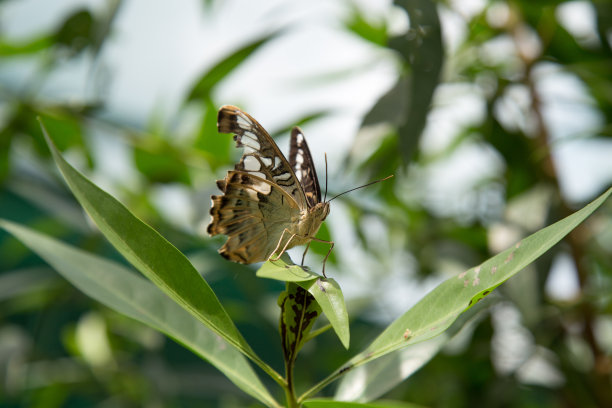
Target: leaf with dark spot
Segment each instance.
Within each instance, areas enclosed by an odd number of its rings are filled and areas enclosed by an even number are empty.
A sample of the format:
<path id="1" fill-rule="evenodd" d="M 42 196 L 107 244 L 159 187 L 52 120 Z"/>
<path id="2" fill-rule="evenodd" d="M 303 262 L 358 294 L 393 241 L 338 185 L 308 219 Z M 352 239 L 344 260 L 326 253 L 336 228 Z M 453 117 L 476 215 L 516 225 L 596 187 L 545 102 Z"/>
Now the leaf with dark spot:
<path id="1" fill-rule="evenodd" d="M 281 340 L 285 361 L 290 362 L 294 361 L 314 323 L 321 312 L 321 309 L 311 294 L 307 291 L 296 284 L 291 282 L 287 282 L 286 289 L 279 297 L 278 303 L 281 309 L 280 322 L 280 328 Z"/>

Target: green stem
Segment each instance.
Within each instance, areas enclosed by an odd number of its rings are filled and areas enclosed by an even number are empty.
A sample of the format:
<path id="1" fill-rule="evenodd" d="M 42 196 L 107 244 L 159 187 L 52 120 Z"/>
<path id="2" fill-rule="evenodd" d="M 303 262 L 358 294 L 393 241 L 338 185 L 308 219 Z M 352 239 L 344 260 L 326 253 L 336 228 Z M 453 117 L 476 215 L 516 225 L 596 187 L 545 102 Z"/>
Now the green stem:
<path id="1" fill-rule="evenodd" d="M 305 343 L 306 343 L 314 338 L 319 335 L 332 328 L 331 324 L 326 324 L 320 328 L 311 332 L 305 337 L 304 342 Z"/>
<path id="2" fill-rule="evenodd" d="M 287 406 L 290 408 L 299 408 L 301 404 L 297 401 L 295 393 L 293 376 L 293 372 L 295 364 L 295 359 L 290 360 L 285 362 L 286 378 L 285 394 L 286 396 Z"/>

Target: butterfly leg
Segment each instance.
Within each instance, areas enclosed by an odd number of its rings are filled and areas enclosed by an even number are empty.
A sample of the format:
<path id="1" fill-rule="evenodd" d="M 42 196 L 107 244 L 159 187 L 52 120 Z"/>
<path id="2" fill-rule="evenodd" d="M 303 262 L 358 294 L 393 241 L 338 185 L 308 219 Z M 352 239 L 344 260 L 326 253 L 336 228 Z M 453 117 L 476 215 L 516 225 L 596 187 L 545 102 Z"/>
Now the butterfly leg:
<path id="1" fill-rule="evenodd" d="M 325 241 L 330 244 L 330 247 L 327 254 L 326 255 L 323 262 L 322 273 L 325 278 L 327 278 L 325 274 L 325 266 L 328 258 L 334 246 L 334 242 L 332 241 Z"/>
<path id="2" fill-rule="evenodd" d="M 268 259 L 271 261 L 275 261 L 279 260 L 283 253 L 284 253 L 291 242 L 297 235 L 298 234 L 293 234 L 289 239 L 280 252 L 277 256 L 273 258 L 272 256 Z M 284 236 L 286 232 L 289 233 L 289 230 L 285 228 L 282 233 L 277 245 L 271 255 L 276 254 L 280 246 L 283 241 Z"/>
<path id="3" fill-rule="evenodd" d="M 309 239 L 330 245 L 330 247 L 323 261 L 322 273 L 325 278 L 327 278 L 326 274 L 325 273 L 325 266 L 328 258 L 334 246 L 334 242 L 332 241 L 327 241 L 313 237 Z M 310 245 L 310 241 L 309 244 L 307 245 Z"/>
<path id="4" fill-rule="evenodd" d="M 334 242 L 320 239 L 313 237 L 302 236 L 297 234 L 292 234 L 288 241 L 283 247 L 282 251 L 275 257 L 270 257 L 269 260 L 271 261 L 275 261 L 279 260 L 282 255 L 285 251 L 293 239 L 296 237 L 304 239 L 310 239 L 304 252 L 301 265 L 303 265 L 304 259 L 307 252 L 309 248 L 310 244 L 313 240 L 318 242 L 325 243 L 331 245 L 323 261 L 322 273 L 325 278 L 327 278 L 325 271 L 325 267 L 328 257 L 329 257 L 334 246 Z M 282 243 L 285 232 L 289 233 L 288 229 L 284 229 L 284 230 L 275 249 L 272 253 L 273 254 L 277 253 L 278 249 Z"/>
<path id="5" fill-rule="evenodd" d="M 332 241 L 328 241 L 320 239 L 313 237 L 308 237 L 296 235 L 294 234 L 292 238 L 296 236 L 300 237 L 301 238 L 309 238 L 310 240 L 307 245 L 306 249 L 303 254 L 302 261 L 301 265 L 303 266 L 305 257 L 310 245 L 313 240 L 319 242 L 327 244 L 331 245 L 323 261 L 322 273 L 325 278 L 328 278 L 325 274 L 325 266 L 328 258 L 334 246 L 334 242 Z"/>
<path id="6" fill-rule="evenodd" d="M 312 241 L 309 241 L 303 254 L 302 260 L 301 262 L 301 266 L 305 265 L 304 264 L 305 257 L 307 252 L 308 252 L 311 242 Z"/>

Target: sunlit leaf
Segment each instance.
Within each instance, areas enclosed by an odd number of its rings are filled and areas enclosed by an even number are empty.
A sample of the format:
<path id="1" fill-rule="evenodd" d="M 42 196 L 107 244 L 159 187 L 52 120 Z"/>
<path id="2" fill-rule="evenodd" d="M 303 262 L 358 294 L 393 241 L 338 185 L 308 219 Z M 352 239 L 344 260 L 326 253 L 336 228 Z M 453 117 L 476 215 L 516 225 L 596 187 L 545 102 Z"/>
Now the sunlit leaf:
<path id="1" fill-rule="evenodd" d="M 385 45 L 387 40 L 387 28 L 383 21 L 379 25 L 375 25 L 368 21 L 360 10 L 354 8 L 349 20 L 345 22 L 345 27 L 355 34 L 368 41 L 380 46 Z"/>
<path id="2" fill-rule="evenodd" d="M 281 256 L 280 259 L 272 261 L 273 260 L 266 261 L 256 273 L 258 277 L 278 280 L 288 282 L 302 282 L 317 279 L 321 276 L 311 271 L 308 267 L 304 267 L 294 264 L 286 253 Z"/>
<path id="3" fill-rule="evenodd" d="M 286 253 L 278 261 L 267 261 L 257 272 L 258 277 L 273 279 L 288 282 L 295 282 L 314 296 L 323 312 L 327 317 L 336 333 L 344 346 L 348 348 L 350 335 L 349 328 L 348 315 L 341 290 L 337 282 L 331 278 L 326 279 L 319 275 L 312 272 L 306 267 L 299 266 L 294 264 Z"/>
<path id="4" fill-rule="evenodd" d="M 552 225 L 537 232 L 522 240 L 512 247 L 491 258 L 480 265 L 447 280 L 425 296 L 422 300 L 395 321 L 363 352 L 352 359 L 347 366 L 363 363 L 408 345 L 431 338 L 441 333 L 452 324 L 458 316 L 512 276 L 520 271 L 548 250 L 570 232 L 600 206 L 612 193 L 612 188 L 579 211 Z"/>
<path id="5" fill-rule="evenodd" d="M 22 42 L 7 41 L 6 39 L 0 39 L 0 56 L 6 57 L 33 54 L 50 47 L 54 44 L 53 39 L 47 36 L 43 36 Z"/>
<path id="6" fill-rule="evenodd" d="M 304 397 L 318 391 L 321 387 L 354 368 L 412 344 L 430 339 L 442 333 L 463 313 L 489 294 L 498 286 L 530 264 L 547 251 L 581 223 L 608 199 L 612 193 L 611 189 L 577 212 L 525 238 L 506 250 L 473 268 L 447 280 L 430 292 L 413 307 L 397 319 L 389 326 L 364 350 L 338 369 L 327 378 L 306 392 Z"/>
<path id="7" fill-rule="evenodd" d="M 298 284 L 312 294 L 326 316 L 344 347 L 348 349 L 350 340 L 349 322 L 348 315 L 342 292 L 338 283 L 331 277 L 326 279 L 318 279 L 310 281 L 306 281 L 298 282 Z"/>
<path id="8" fill-rule="evenodd" d="M 451 338 L 462 331 L 468 330 L 473 327 L 486 315 L 486 311 L 492 304 L 491 297 L 487 297 L 461 315 L 445 332 L 440 335 L 421 342 L 415 343 L 385 355 L 367 364 L 352 368 L 342 377 L 335 394 L 336 399 L 346 401 L 367 402 L 375 400 L 403 381 L 430 361 Z"/>

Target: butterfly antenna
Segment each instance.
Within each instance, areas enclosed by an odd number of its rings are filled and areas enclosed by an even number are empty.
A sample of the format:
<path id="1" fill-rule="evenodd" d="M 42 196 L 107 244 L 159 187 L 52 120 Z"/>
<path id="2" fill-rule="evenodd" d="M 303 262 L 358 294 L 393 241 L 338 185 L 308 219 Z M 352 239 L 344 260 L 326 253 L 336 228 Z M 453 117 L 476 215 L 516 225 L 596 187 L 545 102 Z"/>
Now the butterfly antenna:
<path id="1" fill-rule="evenodd" d="M 356 187 L 338 194 L 330 199 L 328 202 L 330 202 L 336 198 L 340 196 L 353 191 L 359 189 L 384 181 L 394 176 L 393 175 L 393 174 L 384 178 L 376 180 L 361 186 Z"/>
<path id="2" fill-rule="evenodd" d="M 324 154 L 325 160 L 325 191 L 323 203 L 324 201 L 325 203 L 327 194 L 328 176 L 327 157 L 326 153 L 325 152 Z"/>

